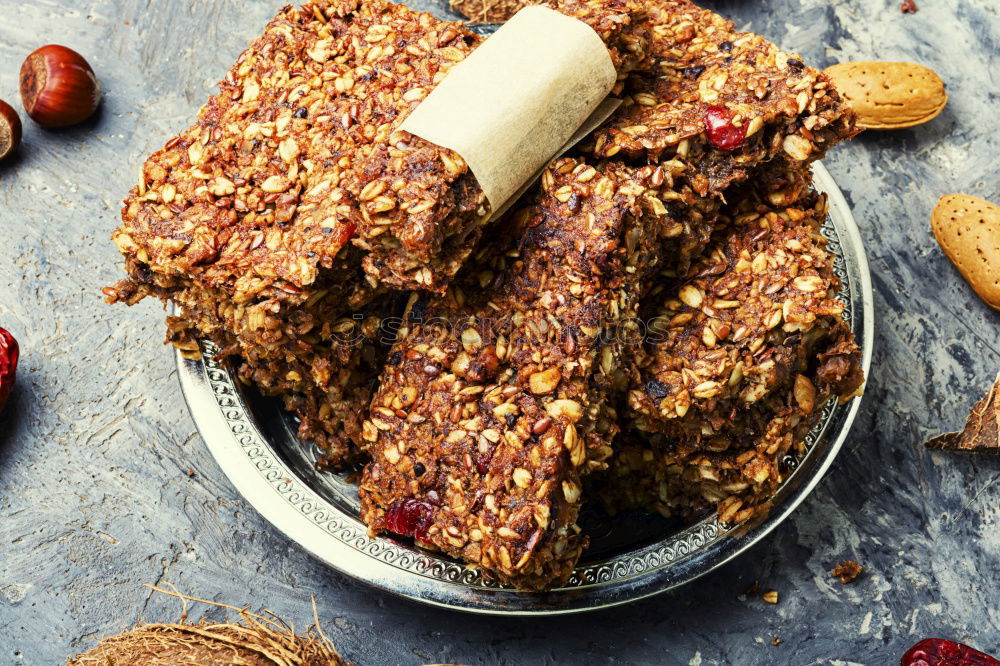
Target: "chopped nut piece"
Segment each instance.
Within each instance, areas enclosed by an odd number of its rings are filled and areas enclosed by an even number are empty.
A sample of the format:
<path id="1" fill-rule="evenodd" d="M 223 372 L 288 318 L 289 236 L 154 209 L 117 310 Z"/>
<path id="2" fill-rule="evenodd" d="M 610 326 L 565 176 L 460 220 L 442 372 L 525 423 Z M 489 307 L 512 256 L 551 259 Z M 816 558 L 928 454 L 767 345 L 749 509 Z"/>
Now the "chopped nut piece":
<path id="1" fill-rule="evenodd" d="M 764 601 L 770 604 L 777 604 L 779 599 L 778 596 L 778 592 L 775 590 L 767 590 L 760 596 Z"/>
<path id="2" fill-rule="evenodd" d="M 561 376 L 559 369 L 555 367 L 546 370 L 534 373 L 529 378 L 529 385 L 531 392 L 537 395 L 551 393 L 558 386 Z"/>
<path id="3" fill-rule="evenodd" d="M 847 584 L 855 580 L 863 571 L 863 567 L 856 562 L 849 560 L 842 560 L 831 572 L 831 576 L 838 579 L 843 584 Z"/>

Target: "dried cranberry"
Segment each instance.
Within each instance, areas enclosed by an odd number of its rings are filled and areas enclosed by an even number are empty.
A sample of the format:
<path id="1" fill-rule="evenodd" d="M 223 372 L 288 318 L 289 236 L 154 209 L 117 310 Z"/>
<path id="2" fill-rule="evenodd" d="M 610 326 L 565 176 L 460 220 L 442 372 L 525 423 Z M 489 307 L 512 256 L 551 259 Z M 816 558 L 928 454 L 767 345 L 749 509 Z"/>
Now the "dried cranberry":
<path id="1" fill-rule="evenodd" d="M 13 335 L 4 329 L 0 327 L 0 410 L 2 410 L 8 399 L 15 384 L 17 364 L 19 356 L 19 346 Z"/>
<path id="2" fill-rule="evenodd" d="M 706 109 L 705 116 L 705 123 L 709 141 L 717 148 L 724 151 L 730 151 L 740 146 L 745 139 L 746 129 L 745 125 L 737 127 L 732 124 L 732 113 L 729 109 L 719 106 L 711 106 Z"/>
<path id="3" fill-rule="evenodd" d="M 480 453 L 476 456 L 475 463 L 475 468 L 479 474 L 485 476 L 489 470 L 492 459 L 496 451 L 495 447 L 487 451 Z"/>
<path id="4" fill-rule="evenodd" d="M 900 660 L 900 666 L 1000 666 L 1000 661 L 968 646 L 944 639 L 934 638 L 929 638 L 920 641 L 908 650 Z"/>
<path id="5" fill-rule="evenodd" d="M 394 501 L 386 514 L 386 527 L 390 531 L 403 536 L 411 536 L 420 541 L 426 541 L 427 534 L 433 514 L 433 507 L 426 502 L 410 498 Z"/>

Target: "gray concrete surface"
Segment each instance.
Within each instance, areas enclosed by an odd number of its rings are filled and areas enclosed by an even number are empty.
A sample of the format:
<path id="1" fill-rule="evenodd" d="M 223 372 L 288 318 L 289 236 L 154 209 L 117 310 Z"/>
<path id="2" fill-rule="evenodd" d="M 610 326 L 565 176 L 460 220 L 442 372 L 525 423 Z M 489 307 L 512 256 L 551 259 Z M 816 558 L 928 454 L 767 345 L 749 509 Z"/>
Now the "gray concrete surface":
<path id="1" fill-rule="evenodd" d="M 56 664 L 135 621 L 176 619 L 180 604 L 142 588 L 142 583 L 172 583 L 185 592 L 228 603 L 271 609 L 302 627 L 311 621 L 310 595 L 315 595 L 326 630 L 348 658 L 366 664 L 426 663 L 891 664 L 917 638 L 940 634 L 1000 653 L 1000 459 L 926 452 L 920 445 L 928 435 L 957 426 L 1000 367 L 1000 315 L 979 302 L 942 254 L 928 230 L 928 216 L 939 195 L 957 190 L 1000 201 L 998 94 L 1000 23 L 996 0 L 918 0 L 919 14 L 902 15 L 897 0 L 714 0 L 706 3 L 823 66 L 846 59 L 910 60 L 930 65 L 946 80 L 951 101 L 942 116 L 924 127 L 892 133 L 868 133 L 826 161 L 851 202 L 867 245 L 876 291 L 878 344 L 861 418 L 827 479 L 788 522 L 747 555 L 690 587 L 615 611 L 555 620 L 500 620 L 432 610 L 380 594 L 324 568 L 273 530 L 230 488 L 199 438 L 180 395 L 171 352 L 162 345 L 162 311 L 151 302 L 129 310 L 102 306 L 99 289 L 118 278 L 119 257 L 107 238 L 143 157 L 186 124 L 235 57 L 282 0 L 0 0 L 0 97 L 15 102 L 19 62 L 36 46 L 57 41 L 87 55 L 107 89 L 101 115 L 81 128 L 47 133 L 29 123 L 19 157 L 0 166 L 0 324 L 16 332 L 23 349 L 19 388 L 0 422 L 0 664 Z M 864 564 L 865 576 L 849 587 L 832 581 L 827 571 L 842 557 Z M 755 580 L 781 594 L 777 606 L 740 595 Z"/>

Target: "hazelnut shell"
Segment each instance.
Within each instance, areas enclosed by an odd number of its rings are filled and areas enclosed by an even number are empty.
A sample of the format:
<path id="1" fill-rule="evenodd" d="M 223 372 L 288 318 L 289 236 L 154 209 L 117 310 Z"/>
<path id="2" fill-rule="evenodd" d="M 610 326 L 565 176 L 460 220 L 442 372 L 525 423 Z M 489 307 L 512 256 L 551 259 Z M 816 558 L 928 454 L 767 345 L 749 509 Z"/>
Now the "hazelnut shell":
<path id="1" fill-rule="evenodd" d="M 101 92 L 99 83 L 92 68 L 80 54 L 66 47 L 58 45 L 47 45 L 36 50 L 25 59 L 20 71 L 20 91 L 25 110 L 31 118 L 41 126 L 52 128 L 71 126 L 84 121 L 92 115 L 100 102 Z"/>
<path id="2" fill-rule="evenodd" d="M 8 104 L 0 99 L 0 160 L 3 160 L 16 150 L 21 141 L 22 133 L 22 127 L 20 119 L 16 111 Z"/>

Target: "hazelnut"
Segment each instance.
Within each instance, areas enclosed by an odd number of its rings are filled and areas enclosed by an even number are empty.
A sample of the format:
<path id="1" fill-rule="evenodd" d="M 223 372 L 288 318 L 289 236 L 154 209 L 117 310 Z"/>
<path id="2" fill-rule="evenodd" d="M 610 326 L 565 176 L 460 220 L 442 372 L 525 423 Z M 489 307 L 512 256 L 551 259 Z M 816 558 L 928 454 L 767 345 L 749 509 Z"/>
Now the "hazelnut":
<path id="1" fill-rule="evenodd" d="M 0 99 L 0 160 L 3 160 L 16 150 L 21 140 L 22 132 L 22 126 L 18 115 L 14 109 L 8 104 Z"/>
<path id="2" fill-rule="evenodd" d="M 32 119 L 43 127 L 64 127 L 80 123 L 91 116 L 99 104 L 101 93 L 99 84 L 91 67 L 81 55 L 66 47 L 57 45 L 48 45 L 40 48 L 27 57 L 20 70 L 20 91 L 25 110 Z"/>

